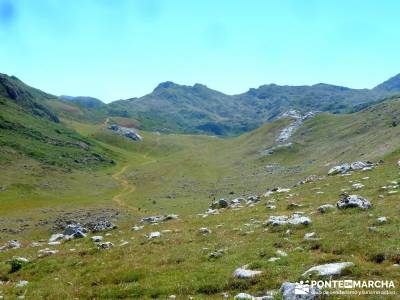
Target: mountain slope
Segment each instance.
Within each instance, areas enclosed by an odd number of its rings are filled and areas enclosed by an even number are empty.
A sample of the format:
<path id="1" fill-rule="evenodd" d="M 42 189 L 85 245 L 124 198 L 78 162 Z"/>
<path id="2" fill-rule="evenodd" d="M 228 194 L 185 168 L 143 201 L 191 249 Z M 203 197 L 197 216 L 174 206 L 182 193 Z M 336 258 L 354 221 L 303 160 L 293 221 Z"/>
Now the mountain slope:
<path id="1" fill-rule="evenodd" d="M 55 97 L 39 90 L 29 87 L 16 78 L 4 75 L 0 75 L 0 149 L 3 160 L 14 160 L 21 156 L 26 156 L 37 160 L 45 164 L 79 168 L 87 166 L 106 165 L 111 164 L 110 156 L 94 142 L 87 138 L 85 138 L 61 124 L 58 118 L 49 108 L 46 104 L 46 101 L 50 101 Z"/>
<path id="2" fill-rule="evenodd" d="M 373 90 L 381 92 L 386 92 L 393 93 L 400 92 L 400 74 L 397 75 L 380 84 L 373 89 Z"/>

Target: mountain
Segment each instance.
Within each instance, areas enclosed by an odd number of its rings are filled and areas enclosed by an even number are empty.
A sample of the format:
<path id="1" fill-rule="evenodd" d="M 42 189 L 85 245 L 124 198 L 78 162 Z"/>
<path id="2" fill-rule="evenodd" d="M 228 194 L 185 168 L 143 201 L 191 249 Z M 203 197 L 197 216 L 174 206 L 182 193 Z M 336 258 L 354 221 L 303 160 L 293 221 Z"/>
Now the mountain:
<path id="1" fill-rule="evenodd" d="M 151 93 L 140 98 L 136 98 L 114 102 L 109 105 L 109 112 L 111 116 L 115 116 L 132 117 L 139 120 L 141 128 L 144 129 L 172 132 L 193 133 L 209 133 L 221 135 L 246 131 L 255 127 L 251 125 L 252 121 L 249 118 L 247 107 L 239 107 L 234 98 L 217 91 L 210 89 L 204 85 L 198 84 L 191 86 L 179 85 L 172 82 L 165 82 L 158 85 Z"/>
<path id="2" fill-rule="evenodd" d="M 110 154 L 100 147 L 93 140 L 84 137 L 72 130 L 64 126 L 51 108 L 47 105 L 48 101 L 56 101 L 57 97 L 43 92 L 37 89 L 30 87 L 15 77 L 2 74 L 0 76 L 0 146 L 1 160 L 14 160 L 27 157 L 48 165 L 56 165 L 64 167 L 68 167 L 79 168 L 87 166 L 94 166 L 107 165 L 111 164 Z"/>
<path id="3" fill-rule="evenodd" d="M 191 86 L 180 85 L 172 82 L 165 82 L 160 84 L 149 94 L 142 97 L 116 101 L 108 105 L 108 111 L 111 116 L 132 117 L 140 123 L 140 128 L 146 130 L 187 133 L 202 133 L 220 135 L 235 135 L 251 130 L 275 119 L 290 109 L 295 109 L 301 112 L 314 111 L 321 111 L 335 113 L 342 113 L 358 111 L 392 94 L 398 78 L 389 80 L 388 84 L 383 83 L 387 88 L 363 89 L 356 89 L 320 83 L 310 86 L 282 86 L 274 84 L 264 85 L 257 88 L 253 88 L 246 92 L 238 95 L 227 95 L 209 88 L 204 85 L 198 84 Z"/>
<path id="4" fill-rule="evenodd" d="M 28 112 L 34 115 L 42 117 L 54 122 L 59 122 L 58 117 L 53 113 L 44 105 L 40 103 L 39 99 L 53 99 L 57 97 L 46 93 L 34 88 L 28 86 L 21 81 L 15 76 L 9 76 L 5 74 L 0 74 L 0 97 L 7 98 L 15 103 Z"/>
<path id="5" fill-rule="evenodd" d="M 75 97 L 71 96 L 63 95 L 59 97 L 62 101 L 63 100 L 69 101 L 78 105 L 82 107 L 89 108 L 96 108 L 94 109 L 100 108 L 105 106 L 105 103 L 100 100 L 96 98 L 91 97 L 79 96 Z"/>
<path id="6" fill-rule="evenodd" d="M 400 74 L 397 74 L 397 75 L 380 84 L 373 89 L 374 91 L 383 92 L 395 93 L 400 92 Z"/>

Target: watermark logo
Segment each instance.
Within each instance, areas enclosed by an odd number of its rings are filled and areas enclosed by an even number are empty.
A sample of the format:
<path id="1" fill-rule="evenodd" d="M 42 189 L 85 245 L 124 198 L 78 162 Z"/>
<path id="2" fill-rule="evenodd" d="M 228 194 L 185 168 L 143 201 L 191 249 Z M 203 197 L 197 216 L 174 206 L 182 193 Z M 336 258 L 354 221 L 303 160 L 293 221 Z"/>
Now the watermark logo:
<path id="1" fill-rule="evenodd" d="M 357 295 L 396 295 L 396 286 L 394 280 L 314 280 L 308 281 L 299 281 L 295 284 L 294 293 L 296 295 Z"/>

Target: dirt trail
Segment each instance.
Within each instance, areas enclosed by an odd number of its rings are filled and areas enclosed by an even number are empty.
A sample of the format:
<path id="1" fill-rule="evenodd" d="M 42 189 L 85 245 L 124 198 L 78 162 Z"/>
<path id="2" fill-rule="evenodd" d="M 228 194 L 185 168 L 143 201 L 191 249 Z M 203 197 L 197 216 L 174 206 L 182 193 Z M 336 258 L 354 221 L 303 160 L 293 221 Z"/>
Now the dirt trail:
<path id="1" fill-rule="evenodd" d="M 137 212 L 140 210 L 136 207 L 132 206 L 125 203 L 122 199 L 123 196 L 132 193 L 136 190 L 136 186 L 135 185 L 130 183 L 127 179 L 125 179 L 123 175 L 128 167 L 128 165 L 125 165 L 121 170 L 113 174 L 112 177 L 115 180 L 123 187 L 123 190 L 112 198 L 112 199 L 117 205 L 125 208 L 131 211 Z"/>
<path id="2" fill-rule="evenodd" d="M 116 181 L 123 187 L 122 191 L 113 197 L 112 200 L 119 206 L 127 209 L 133 212 L 137 212 L 141 210 L 140 209 L 134 206 L 129 205 L 125 203 L 126 202 L 122 200 L 122 197 L 132 193 L 136 191 L 136 186 L 132 183 L 131 183 L 125 178 L 123 174 L 124 174 L 129 166 L 130 165 L 125 165 L 125 166 L 121 168 L 122 169 L 112 175 L 112 178 Z M 139 164 L 141 166 L 153 163 L 155 163 L 158 161 L 155 159 L 151 159 L 146 162 Z M 142 155 L 145 159 L 149 159 L 148 154 L 149 153 L 146 153 Z M 159 146 L 159 138 L 157 138 L 157 146 Z M 108 123 L 108 117 L 105 123 L 105 124 Z"/>

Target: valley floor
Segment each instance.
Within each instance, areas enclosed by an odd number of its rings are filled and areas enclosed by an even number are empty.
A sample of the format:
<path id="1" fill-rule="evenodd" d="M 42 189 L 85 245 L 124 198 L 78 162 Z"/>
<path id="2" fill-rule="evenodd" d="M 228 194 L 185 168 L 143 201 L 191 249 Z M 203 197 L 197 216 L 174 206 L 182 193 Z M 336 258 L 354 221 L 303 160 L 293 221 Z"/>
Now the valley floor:
<path id="1" fill-rule="evenodd" d="M 396 287 L 395 292 L 400 293 L 399 195 L 397 188 L 385 189 L 381 187 L 399 185 L 400 175 L 396 164 L 399 153 L 395 152 L 383 158 L 384 162 L 372 170 L 354 172 L 349 176 L 323 176 L 327 171 L 316 164 L 302 161 L 303 157 L 286 155 L 285 149 L 272 158 L 260 156 L 260 151 L 268 147 L 286 121 L 261 129 L 262 135 L 251 133 L 239 138 L 223 140 L 211 137 L 172 135 L 144 133 L 144 143 L 133 143 L 109 133 L 99 126 L 81 124 L 70 121 L 68 125 L 83 134 L 92 137 L 115 154 L 118 163 L 115 167 L 91 171 L 71 171 L 45 166 L 23 157 L 13 162 L 1 164 L 0 183 L 0 246 L 11 240 L 18 240 L 22 247 L 0 252 L 0 295 L 7 299 L 23 296 L 27 299 L 164 299 L 174 295 L 179 299 L 221 299 L 226 295 L 231 298 L 241 292 L 262 296 L 271 291 L 279 300 L 279 289 L 284 282 L 296 282 L 303 279 L 302 274 L 313 266 L 334 262 L 350 262 L 355 264 L 337 278 L 359 280 L 394 280 Z M 99 217 L 111 219 L 119 228 L 104 232 L 91 234 L 86 238 L 68 240 L 58 244 L 48 245 L 51 233 L 60 232 L 57 221 Z M 361 195 L 372 201 L 373 207 L 367 210 L 353 209 L 340 210 L 335 208 L 326 213 L 320 213 L 317 208 L 324 204 L 336 205 L 342 191 Z M 255 195 L 261 200 L 254 205 L 242 204 L 235 208 L 222 208 L 211 214 L 204 214 L 213 199 L 247 197 Z M 270 216 L 290 216 L 298 210 L 313 221 L 307 226 L 282 226 L 272 227 L 265 224 Z M 239 279 L 232 276 L 235 269 L 245 265 L 250 269 L 263 271 L 261 275 L 250 279 Z M 177 214 L 179 218 L 150 224 L 140 222 L 142 217 Z M 10 272 L 9 261 L 18 256 L 27 258 L 29 262 L 16 272 Z M 103 242 L 110 242 L 114 245 L 109 249 L 101 249 L 89 238 L 94 235 L 103 235 Z M 320 175 L 320 179 L 293 188 L 293 184 L 313 172 Z M 264 192 L 275 186 L 290 187 L 290 191 L 264 196 Z M 356 297 L 358 299 L 383 299 L 380 295 Z M 59 252 L 46 255 L 39 251 L 48 248 Z M 305 233 L 316 233 L 316 239 L 304 239 Z M 363 183 L 362 189 L 354 190 L 353 183 Z M 376 219 L 385 216 L 388 222 L 380 224 Z M 160 237 L 149 238 L 152 232 L 160 232 Z M 16 286 L 22 280 L 29 281 L 25 286 Z M 384 299 L 397 299 L 399 294 L 390 296 Z M 344 296 L 336 296 L 332 299 L 349 299 Z"/>

